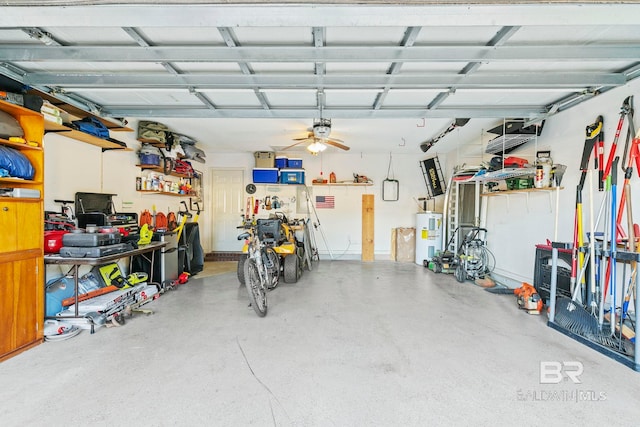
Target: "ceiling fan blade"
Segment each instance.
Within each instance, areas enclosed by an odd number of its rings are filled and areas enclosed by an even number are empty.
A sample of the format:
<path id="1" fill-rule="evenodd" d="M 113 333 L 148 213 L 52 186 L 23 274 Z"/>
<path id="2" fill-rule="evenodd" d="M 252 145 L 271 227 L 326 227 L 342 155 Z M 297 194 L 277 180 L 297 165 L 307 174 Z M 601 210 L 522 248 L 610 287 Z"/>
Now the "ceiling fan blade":
<path id="1" fill-rule="evenodd" d="M 307 142 L 308 138 L 303 139 L 305 140 L 301 140 L 297 142 L 282 149 L 282 150 L 286 150 L 292 148 L 296 146 L 304 143 Z"/>
<path id="2" fill-rule="evenodd" d="M 347 151 L 351 148 L 343 144 L 334 138 L 328 138 L 323 141 L 323 142 L 327 144 Z"/>
<path id="3" fill-rule="evenodd" d="M 291 140 L 298 141 L 310 141 L 314 139 L 312 136 L 306 136 L 308 137 L 294 138 Z"/>

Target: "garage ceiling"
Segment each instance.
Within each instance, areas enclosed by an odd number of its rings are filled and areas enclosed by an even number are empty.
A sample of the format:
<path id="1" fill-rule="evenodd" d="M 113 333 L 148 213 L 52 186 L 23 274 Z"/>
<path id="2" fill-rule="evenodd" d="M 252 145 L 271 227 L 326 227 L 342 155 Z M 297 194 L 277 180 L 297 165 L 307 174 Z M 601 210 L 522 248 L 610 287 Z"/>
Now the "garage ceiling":
<path id="1" fill-rule="evenodd" d="M 334 135 L 358 151 L 419 151 L 419 143 L 437 136 L 456 118 L 470 118 L 469 124 L 459 130 L 457 139 L 449 135 L 437 143 L 439 152 L 455 146 L 450 141 L 472 139 L 506 119 L 533 121 L 558 113 L 640 76 L 640 4 L 587 2 L 548 2 L 541 4 L 411 2 L 388 4 L 378 1 L 362 1 L 357 4 L 336 1 L 320 4 L 305 2 L 271 4 L 261 1 L 232 4 L 225 2 L 143 2 L 125 5 L 115 1 L 48 2 L 57 6 L 38 6 L 45 2 L 17 1 L 0 8 L 0 73 L 100 116 L 127 120 L 134 126 L 136 119 L 153 119 L 167 124 L 174 130 L 197 138 L 210 151 L 253 151 L 284 147 L 306 132 L 316 117 L 332 118 Z"/>

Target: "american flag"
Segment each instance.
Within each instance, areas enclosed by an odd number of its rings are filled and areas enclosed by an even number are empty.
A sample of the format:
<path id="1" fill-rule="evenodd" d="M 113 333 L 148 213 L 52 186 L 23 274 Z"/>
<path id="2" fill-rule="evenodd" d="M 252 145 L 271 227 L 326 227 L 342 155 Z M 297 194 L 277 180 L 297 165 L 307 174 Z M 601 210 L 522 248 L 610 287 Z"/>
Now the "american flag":
<path id="1" fill-rule="evenodd" d="M 316 208 L 334 209 L 334 196 L 316 196 Z"/>

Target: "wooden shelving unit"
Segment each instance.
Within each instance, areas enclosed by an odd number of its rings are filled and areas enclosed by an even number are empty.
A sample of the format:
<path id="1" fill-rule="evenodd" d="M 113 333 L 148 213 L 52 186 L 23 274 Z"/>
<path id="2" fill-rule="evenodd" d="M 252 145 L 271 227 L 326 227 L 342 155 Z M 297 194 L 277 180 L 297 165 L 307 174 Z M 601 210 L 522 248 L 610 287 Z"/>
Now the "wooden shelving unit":
<path id="1" fill-rule="evenodd" d="M 24 139 L 31 144 L 16 142 L 0 139 L 0 145 L 16 150 L 26 157 L 33 167 L 35 173 L 32 179 L 26 179 L 7 177 L 0 178 L 0 186 L 7 188 L 15 188 L 37 190 L 41 196 L 28 198 L 16 197 L 0 197 L 0 223 L 2 230 L 0 238 L 0 316 L 3 320 L 0 324 L 0 362 L 38 344 L 43 341 L 44 321 L 44 267 L 43 263 L 44 231 L 42 226 L 43 210 L 44 153 L 42 146 L 44 131 L 43 117 L 40 113 L 0 100 L 0 110 L 10 114 L 18 121 L 24 132 Z"/>

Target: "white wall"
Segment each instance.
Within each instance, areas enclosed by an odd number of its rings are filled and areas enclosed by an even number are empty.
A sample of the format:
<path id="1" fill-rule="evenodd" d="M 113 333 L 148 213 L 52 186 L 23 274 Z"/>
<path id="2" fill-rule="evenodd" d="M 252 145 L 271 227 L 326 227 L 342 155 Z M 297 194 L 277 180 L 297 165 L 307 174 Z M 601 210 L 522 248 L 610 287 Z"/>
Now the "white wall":
<path id="1" fill-rule="evenodd" d="M 312 222 L 320 224 L 316 237 L 321 254 L 328 255 L 330 251 L 334 258 L 360 258 L 362 241 L 361 236 L 361 202 L 363 194 L 375 194 L 375 256 L 380 259 L 390 259 L 391 229 L 399 227 L 415 227 L 415 213 L 419 211 L 418 198 L 427 196 L 426 187 L 419 164 L 419 160 L 428 156 L 419 156 L 419 148 L 415 147 L 416 154 L 394 154 L 392 158 L 392 177 L 399 181 L 399 201 L 382 201 L 382 182 L 387 176 L 389 161 L 389 154 L 334 153 L 326 152 L 317 156 L 299 152 L 285 153 L 290 157 L 303 159 L 307 185 L 315 202 L 315 196 L 330 195 L 335 196 L 335 209 L 317 209 L 311 212 Z M 245 183 L 252 182 L 252 170 L 255 165 L 252 152 L 243 154 L 214 154 L 206 165 L 211 168 L 242 167 L 245 171 Z M 311 181 L 320 176 L 320 170 L 326 180 L 332 171 L 336 174 L 337 181 L 353 181 L 353 174 L 365 175 L 373 181 L 373 186 L 313 186 Z M 280 198 L 286 200 L 297 194 L 297 186 L 281 186 L 259 185 L 254 197 L 259 198 L 276 195 Z M 307 213 L 298 211 L 294 205 L 286 213 L 295 218 L 305 218 Z M 266 217 L 270 212 L 261 210 L 258 217 Z M 441 197 L 435 200 L 437 209 L 441 209 Z M 431 201 L 427 205 L 428 209 L 434 209 Z"/>
<path id="2" fill-rule="evenodd" d="M 524 280 L 531 284 L 533 280 L 535 254 L 535 245 L 554 239 L 554 226 L 556 214 L 556 194 L 544 192 L 482 198 L 486 211 L 487 245 L 497 258 L 496 271 L 507 284 L 518 288 Z M 637 94 L 640 87 L 640 81 L 635 81 L 623 87 L 604 93 L 587 102 L 549 118 L 546 122 L 537 143 L 537 149 L 550 149 L 553 162 L 568 166 L 560 186 L 565 187 L 559 192 L 557 241 L 572 243 L 573 239 L 576 188 L 580 175 L 579 167 L 586 135 L 585 127 L 596 121 L 598 115 L 603 115 L 604 121 L 605 159 L 608 155 L 618 122 L 621 104 L 627 96 Z M 448 175 L 455 164 L 466 162 L 476 164 L 481 160 L 490 161 L 491 154 L 479 159 L 476 155 L 450 155 L 447 167 Z M 529 142 L 510 154 L 531 160 L 535 158 L 536 142 Z M 640 209 L 640 195 L 638 174 L 636 170 L 631 180 L 635 213 Z M 588 179 L 583 192 L 583 205 L 585 232 L 589 229 L 589 187 Z M 597 171 L 594 175 L 594 219 L 605 194 L 597 192 Z M 627 125 L 626 121 L 618 146 L 617 154 L 622 158 Z M 623 173 L 618 170 L 619 185 L 617 196 L 620 200 Z M 487 141 L 469 141 L 477 145 Z M 622 223 L 626 230 L 626 216 Z"/>

